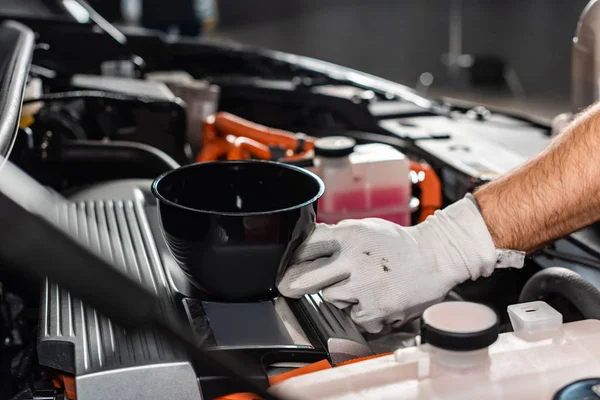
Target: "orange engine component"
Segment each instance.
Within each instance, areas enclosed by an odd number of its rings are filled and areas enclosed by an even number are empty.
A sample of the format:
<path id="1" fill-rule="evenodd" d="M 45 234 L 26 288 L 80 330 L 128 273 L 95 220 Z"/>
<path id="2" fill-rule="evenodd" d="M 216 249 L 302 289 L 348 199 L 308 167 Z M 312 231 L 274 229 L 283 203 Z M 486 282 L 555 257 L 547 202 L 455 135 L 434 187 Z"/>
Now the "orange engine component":
<path id="1" fill-rule="evenodd" d="M 283 373 L 269 378 L 269 385 L 272 386 L 291 378 L 327 369 L 334 367 L 325 359 L 288 372 Z M 214 399 L 215 400 L 261 400 L 261 398 L 251 393 L 233 393 Z M 349 360 L 335 365 L 335 367 L 361 362 L 371 359 L 386 356 L 394 353 L 385 353 Z"/>
<path id="2" fill-rule="evenodd" d="M 244 393 L 234 393 L 227 395 L 215 398 L 212 400 L 262 400 L 262 398 L 257 395 L 250 393 L 242 392 Z"/>
<path id="3" fill-rule="evenodd" d="M 246 159 L 251 157 L 266 160 L 270 160 L 274 158 L 299 159 L 305 158 L 308 152 L 314 149 L 314 139 L 310 137 L 260 125 L 228 113 L 220 112 L 208 118 L 203 124 L 202 148 L 196 158 L 197 162 L 211 161 L 220 159 L 235 160 Z M 281 157 L 273 153 L 273 149 L 281 149 Z"/>
<path id="4" fill-rule="evenodd" d="M 421 174 L 418 185 L 421 190 L 420 203 L 421 212 L 419 218 L 419 222 L 424 221 L 429 215 L 433 215 L 435 211 L 442 207 L 442 191 L 440 179 L 434 170 L 430 165 L 413 161 L 410 161 L 410 169 Z"/>
<path id="5" fill-rule="evenodd" d="M 237 137 L 229 135 L 227 139 L 230 145 L 227 155 L 227 160 L 239 160 L 248 158 L 247 155 L 250 155 L 256 158 L 267 160 L 271 159 L 271 152 L 269 147 L 255 140 L 245 137 Z"/>
<path id="6" fill-rule="evenodd" d="M 77 400 L 77 396 L 75 378 L 72 376 L 57 373 L 52 380 L 55 388 L 59 389 L 63 388 L 64 392 L 69 400 Z"/>
<path id="7" fill-rule="evenodd" d="M 293 370 L 288 372 L 273 376 L 269 378 L 269 384 L 271 386 L 291 378 L 331 368 L 333 366 L 325 359 Z M 254 394 L 250 393 L 234 393 L 214 399 L 215 400 L 261 400 L 261 398 Z"/>
<path id="8" fill-rule="evenodd" d="M 211 141 L 204 145 L 202 151 L 198 155 L 196 161 L 201 162 L 217 160 L 223 157 L 229 152 L 230 144 L 224 139 L 218 138 L 212 141 Z"/>
<path id="9" fill-rule="evenodd" d="M 297 136 L 290 132 L 278 129 L 268 127 L 255 123 L 225 112 L 220 112 L 215 115 L 214 126 L 217 131 L 236 136 L 249 138 L 267 145 L 280 146 L 288 150 L 292 150 L 299 153 L 314 149 L 314 139 L 306 137 L 304 146 L 302 146 Z M 298 149 L 299 145 L 304 148 Z"/>

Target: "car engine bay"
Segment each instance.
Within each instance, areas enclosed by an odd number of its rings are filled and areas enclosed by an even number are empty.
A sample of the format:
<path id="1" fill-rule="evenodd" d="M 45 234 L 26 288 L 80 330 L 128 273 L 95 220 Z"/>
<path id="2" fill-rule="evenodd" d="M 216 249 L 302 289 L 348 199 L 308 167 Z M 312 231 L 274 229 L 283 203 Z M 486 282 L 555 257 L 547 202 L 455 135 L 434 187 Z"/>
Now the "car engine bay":
<path id="1" fill-rule="evenodd" d="M 543 148 L 551 139 L 551 124 L 521 115 L 491 110 L 476 104 L 449 102 L 428 98 L 407 87 L 323 61 L 214 40 L 172 40 L 155 33 L 124 31 L 123 37 L 97 23 L 79 24 L 48 19 L 4 18 L 0 26 L 0 51 L 6 55 L 0 64 L 0 194 L 13 191 L 12 201 L 33 214 L 45 214 L 48 204 L 34 212 L 28 201 L 57 198 L 53 214 L 45 217 L 164 303 L 174 320 L 183 321 L 195 344 L 217 359 L 253 361 L 251 381 L 266 389 L 275 377 L 326 359 L 332 365 L 412 347 L 420 343 L 420 318 L 378 334 L 363 333 L 346 313 L 325 302 L 319 293 L 295 300 L 280 296 L 264 302 L 220 302 L 198 288 L 174 260 L 162 232 L 157 203 L 150 186 L 159 175 L 188 164 L 233 156 L 233 150 L 244 156 L 279 161 L 318 172 L 317 157 L 305 144 L 329 137 L 349 137 L 356 146 L 384 145 L 393 160 L 406 160 L 409 209 L 406 224 L 415 224 L 437 210 L 465 196 L 477 187 L 520 165 Z M 32 230 L 29 243 L 15 246 L 9 224 L 22 214 L 5 207 L 0 219 L 7 232 L 0 235 L 0 399 L 211 399 L 249 390 L 208 362 L 203 363 L 172 340 L 170 334 L 142 325 L 140 329 L 126 329 L 113 321 L 125 318 L 126 311 L 100 312 L 70 292 L 79 278 L 83 288 L 94 288 L 83 276 L 68 278 L 42 273 L 44 279 L 22 275 L 6 254 L 31 253 L 31 259 L 44 264 L 44 252 L 35 247 L 36 240 L 51 240 Z M 498 270 L 491 277 L 458 285 L 447 297 L 445 302 L 477 302 L 490 307 L 498 317 L 500 333 L 513 331 L 507 306 L 542 299 L 562 314 L 563 323 L 600 318 L 600 229 L 594 225 L 549 245 L 527 258 L 526 268 Z M 292 148 L 286 142 L 236 147 L 221 136 L 210 142 L 208 131 L 274 132 L 276 129 L 294 135 Z M 131 300 L 133 293 L 121 293 L 126 287 L 114 280 L 97 281 L 96 294 Z M 17 168 L 12 181 L 2 181 L 5 171 Z M 61 270 L 61 265 L 50 263 L 39 271 Z M 19 187 L 35 189 L 18 197 Z M 211 186 L 200 187 L 210 197 Z"/>

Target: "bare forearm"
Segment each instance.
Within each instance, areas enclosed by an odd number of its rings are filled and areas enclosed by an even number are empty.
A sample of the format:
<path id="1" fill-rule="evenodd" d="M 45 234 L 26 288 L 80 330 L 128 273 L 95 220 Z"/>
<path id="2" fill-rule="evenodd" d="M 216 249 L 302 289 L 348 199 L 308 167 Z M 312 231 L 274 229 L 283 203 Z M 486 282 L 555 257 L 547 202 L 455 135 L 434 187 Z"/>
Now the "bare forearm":
<path id="1" fill-rule="evenodd" d="M 548 242 L 600 220 L 600 158 L 598 154 L 600 147 L 600 105 L 595 105 L 579 116 L 569 129 L 551 143 L 544 151 L 524 165 L 476 191 L 475 196 L 479 203 L 484 218 L 497 248 L 531 251 Z"/>

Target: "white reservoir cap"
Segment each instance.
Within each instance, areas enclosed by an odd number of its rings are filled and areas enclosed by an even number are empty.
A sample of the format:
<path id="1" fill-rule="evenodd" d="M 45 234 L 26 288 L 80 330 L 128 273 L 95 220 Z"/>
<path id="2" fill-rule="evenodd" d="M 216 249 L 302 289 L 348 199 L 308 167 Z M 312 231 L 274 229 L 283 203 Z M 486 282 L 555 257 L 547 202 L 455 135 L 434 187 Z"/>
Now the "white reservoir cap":
<path id="1" fill-rule="evenodd" d="M 533 302 L 525 303 L 508 306 L 507 310 L 514 332 L 521 332 L 548 331 L 558 329 L 562 326 L 563 320 L 563 316 L 548 304 L 542 301 L 535 301 Z"/>
<path id="2" fill-rule="evenodd" d="M 343 157 L 347 156 L 353 152 L 356 145 L 356 141 L 353 138 L 341 136 L 330 136 L 321 138 L 315 140 L 315 154 L 324 157 Z"/>
<path id="3" fill-rule="evenodd" d="M 450 351 L 472 351 L 486 348 L 497 340 L 499 328 L 497 315 L 494 311 L 485 305 L 468 302 L 446 302 L 429 307 L 424 313 L 422 318 L 421 335 L 422 340 L 433 346 Z"/>

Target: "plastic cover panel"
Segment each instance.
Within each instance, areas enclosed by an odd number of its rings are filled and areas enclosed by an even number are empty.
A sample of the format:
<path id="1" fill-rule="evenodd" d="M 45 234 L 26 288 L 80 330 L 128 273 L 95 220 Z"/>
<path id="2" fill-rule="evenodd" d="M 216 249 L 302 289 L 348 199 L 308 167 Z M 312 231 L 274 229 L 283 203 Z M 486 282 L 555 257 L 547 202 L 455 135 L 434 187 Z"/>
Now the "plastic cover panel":
<path id="1" fill-rule="evenodd" d="M 85 304 L 73 297 L 54 282 L 45 281 L 42 291 L 42 311 L 40 339 L 38 350 L 41 364 L 78 375 L 125 367 L 161 363 L 186 359 L 153 331 L 126 332 Z M 86 201 L 65 203 L 56 216 L 62 226 L 77 236 L 85 244 L 107 257 L 114 265 L 158 295 L 169 298 L 170 291 L 162 264 L 143 208 L 143 198 L 135 200 L 117 201 Z"/>
<path id="2" fill-rule="evenodd" d="M 303 311 L 320 338 L 330 356 L 332 362 L 336 364 L 356 358 L 373 355 L 372 349 L 368 345 L 356 326 L 345 312 L 324 301 L 320 294 L 313 294 L 305 296 L 298 301 L 298 305 Z"/>

